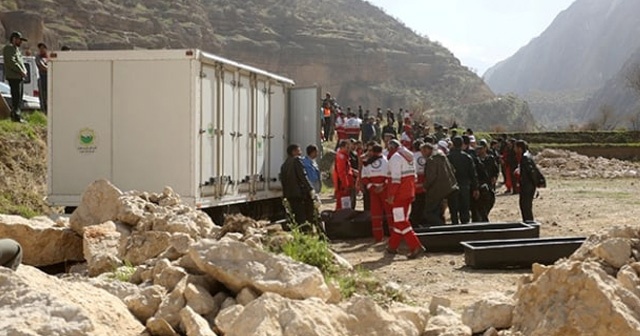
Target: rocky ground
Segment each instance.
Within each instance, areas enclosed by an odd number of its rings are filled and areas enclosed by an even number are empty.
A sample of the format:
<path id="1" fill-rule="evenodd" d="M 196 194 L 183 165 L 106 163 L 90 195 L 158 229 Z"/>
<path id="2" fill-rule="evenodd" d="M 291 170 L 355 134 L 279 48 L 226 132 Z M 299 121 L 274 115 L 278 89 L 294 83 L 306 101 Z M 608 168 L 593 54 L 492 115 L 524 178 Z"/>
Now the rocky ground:
<path id="1" fill-rule="evenodd" d="M 549 188 L 542 190 L 533 207 L 543 236 L 589 236 L 587 242 L 572 256 L 551 266 L 534 265 L 531 271 L 475 271 L 464 266 L 463 254 L 429 254 L 417 260 L 383 255 L 384 245 L 362 240 L 331 244 L 355 268 L 370 270 L 382 290 L 391 293 L 381 302 L 377 296 L 342 297 L 343 284 L 327 278 L 316 268 L 273 253 L 293 238 L 276 225 L 239 216 L 228 217 L 223 227 L 217 226 L 203 213 L 186 206 L 169 187 L 159 193 L 121 191 L 106 181 L 96 181 L 84 194 L 82 204 L 71 217 L 34 218 L 0 215 L 0 236 L 18 239 L 25 248 L 24 263 L 16 272 L 0 268 L 0 335 L 111 335 L 115 329 L 118 335 L 262 335 L 266 336 L 291 335 L 413 335 L 417 336 L 526 335 L 640 335 L 640 228 L 637 224 L 639 180 L 605 171 L 609 178 L 589 178 L 590 159 L 574 166 L 586 171 L 587 177 L 565 178 L 555 170 L 545 168 Z M 519 219 L 517 196 L 500 196 L 491 220 L 511 223 Z M 44 266 L 63 262 L 67 265 L 66 275 L 50 276 L 29 265 Z M 330 253 L 327 259 L 346 273 L 351 266 Z M 606 169 L 623 170 L 618 162 L 593 159 Z M 388 301 L 392 297 L 403 302 Z"/>

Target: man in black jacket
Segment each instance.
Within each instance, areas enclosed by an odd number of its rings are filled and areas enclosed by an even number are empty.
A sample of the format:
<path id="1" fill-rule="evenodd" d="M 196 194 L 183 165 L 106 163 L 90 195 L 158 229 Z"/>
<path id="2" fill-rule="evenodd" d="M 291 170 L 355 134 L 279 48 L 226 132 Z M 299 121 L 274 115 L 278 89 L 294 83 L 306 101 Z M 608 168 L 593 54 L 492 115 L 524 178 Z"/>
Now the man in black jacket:
<path id="1" fill-rule="evenodd" d="M 455 176 L 459 187 L 459 191 L 449 197 L 448 201 L 452 224 L 466 224 L 470 222 L 470 200 L 472 196 L 475 200 L 479 197 L 477 173 L 473 158 L 468 154 L 462 150 L 463 141 L 461 137 L 457 136 L 452 140 L 454 147 L 449 154 L 448 158 L 455 171 Z"/>
<path id="2" fill-rule="evenodd" d="M 314 209 L 315 193 L 311 184 L 307 177 L 303 164 L 301 154 L 302 154 L 300 146 L 296 144 L 288 145 L 287 151 L 288 157 L 281 167 L 280 178 L 283 190 L 283 196 L 288 202 L 297 224 L 300 225 L 314 220 Z"/>
<path id="3" fill-rule="evenodd" d="M 514 175 L 519 182 L 520 187 L 519 194 L 519 204 L 524 223 L 525 222 L 534 221 L 532 206 L 533 201 L 539 181 L 536 165 L 532 155 L 528 150 L 528 146 L 526 142 L 522 140 L 517 140 L 514 149 L 517 157 L 520 157 L 520 161 Z"/>
<path id="4" fill-rule="evenodd" d="M 499 170 L 496 159 L 492 155 L 488 153 L 489 148 L 485 140 L 482 140 L 476 149 L 478 166 L 477 167 L 480 196 L 475 202 L 472 202 L 472 220 L 475 222 L 489 222 L 488 216 L 490 212 L 495 204 L 495 187 L 499 172 Z"/>

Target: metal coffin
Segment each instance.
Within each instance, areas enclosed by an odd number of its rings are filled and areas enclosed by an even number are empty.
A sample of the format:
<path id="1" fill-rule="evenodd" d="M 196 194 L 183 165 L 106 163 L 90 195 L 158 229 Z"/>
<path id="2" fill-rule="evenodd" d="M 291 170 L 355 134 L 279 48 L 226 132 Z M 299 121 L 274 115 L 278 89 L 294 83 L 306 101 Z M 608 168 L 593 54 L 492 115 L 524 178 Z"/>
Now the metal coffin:
<path id="1" fill-rule="evenodd" d="M 423 228 L 416 230 L 416 234 L 421 242 L 429 252 L 462 252 L 463 248 L 460 243 L 464 241 L 490 240 L 503 239 L 512 239 L 539 238 L 539 228 L 528 224 L 520 223 L 482 223 L 480 224 L 472 224 L 456 225 L 438 226 L 427 228 Z"/>
<path id="2" fill-rule="evenodd" d="M 564 237 L 559 238 L 520 239 L 502 240 L 473 241 L 460 243 L 464 247 L 465 255 L 465 262 L 467 266 L 478 269 L 526 268 L 530 268 L 533 263 L 538 263 L 547 265 L 555 263 L 558 259 L 568 257 L 578 249 L 585 241 L 585 237 Z"/>

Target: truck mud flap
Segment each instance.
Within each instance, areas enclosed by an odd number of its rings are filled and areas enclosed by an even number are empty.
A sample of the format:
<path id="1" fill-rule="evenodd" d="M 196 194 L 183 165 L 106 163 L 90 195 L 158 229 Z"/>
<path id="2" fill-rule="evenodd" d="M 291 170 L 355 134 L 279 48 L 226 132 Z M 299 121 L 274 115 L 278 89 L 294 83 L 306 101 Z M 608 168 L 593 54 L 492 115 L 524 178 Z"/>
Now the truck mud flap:
<path id="1" fill-rule="evenodd" d="M 430 252 L 463 252 L 463 247 L 460 243 L 464 241 L 492 240 L 503 239 L 516 239 L 539 238 L 539 226 L 534 226 L 522 223 L 481 223 L 479 224 L 449 225 L 443 226 L 437 226 L 426 228 L 420 228 L 415 230 L 417 236 L 425 248 Z"/>
<path id="2" fill-rule="evenodd" d="M 466 265 L 472 268 L 479 269 L 530 268 L 533 263 L 537 263 L 548 265 L 555 263 L 559 259 L 568 257 L 576 251 L 584 242 L 586 238 L 582 237 L 564 237 L 558 238 L 518 239 L 499 240 L 469 241 L 460 243 L 464 248 Z"/>

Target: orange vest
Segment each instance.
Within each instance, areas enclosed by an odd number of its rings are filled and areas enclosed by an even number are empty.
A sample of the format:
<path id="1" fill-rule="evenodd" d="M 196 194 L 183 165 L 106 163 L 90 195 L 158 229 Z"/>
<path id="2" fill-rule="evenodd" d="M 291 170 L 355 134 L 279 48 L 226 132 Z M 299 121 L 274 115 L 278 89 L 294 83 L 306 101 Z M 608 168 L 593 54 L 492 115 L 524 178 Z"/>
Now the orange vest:
<path id="1" fill-rule="evenodd" d="M 327 108 L 324 108 L 324 117 L 330 117 L 331 115 L 331 109 Z"/>

